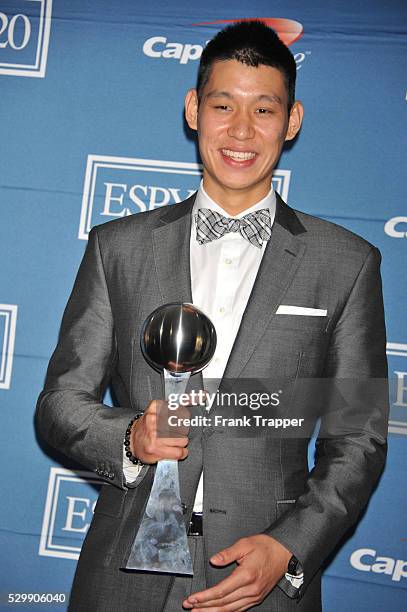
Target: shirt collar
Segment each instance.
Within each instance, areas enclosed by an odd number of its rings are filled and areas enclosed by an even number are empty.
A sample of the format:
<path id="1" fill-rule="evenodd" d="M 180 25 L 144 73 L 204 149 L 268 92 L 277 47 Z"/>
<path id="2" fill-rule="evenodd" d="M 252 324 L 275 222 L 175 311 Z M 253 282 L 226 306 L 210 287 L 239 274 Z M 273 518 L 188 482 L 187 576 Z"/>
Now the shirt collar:
<path id="1" fill-rule="evenodd" d="M 207 194 L 203 186 L 203 181 L 202 179 L 195 200 L 192 213 L 194 218 L 197 211 L 202 208 L 207 208 L 215 211 L 227 217 L 239 219 L 246 215 L 261 209 L 269 208 L 270 212 L 271 224 L 273 225 L 276 209 L 276 196 L 273 187 L 271 186 L 270 190 L 264 198 L 249 208 L 236 215 L 232 216 L 228 213 Z"/>

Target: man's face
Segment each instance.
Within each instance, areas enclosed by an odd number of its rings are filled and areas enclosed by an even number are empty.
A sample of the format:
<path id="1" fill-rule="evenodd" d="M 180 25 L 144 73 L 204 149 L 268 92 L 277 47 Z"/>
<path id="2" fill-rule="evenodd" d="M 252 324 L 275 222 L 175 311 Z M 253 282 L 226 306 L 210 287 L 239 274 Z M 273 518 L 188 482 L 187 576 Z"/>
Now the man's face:
<path id="1" fill-rule="evenodd" d="M 268 66 L 251 67 L 234 60 L 216 61 L 211 68 L 209 79 L 204 88 L 201 101 L 198 106 L 196 90 L 189 91 L 186 98 L 186 116 L 189 126 L 198 131 L 199 148 L 204 168 L 204 181 L 205 189 L 212 198 L 221 202 L 223 198 L 238 194 L 245 195 L 249 206 L 266 195 L 270 188 L 272 172 L 278 160 L 285 140 L 294 138 L 301 124 L 302 112 L 301 104 L 297 102 L 288 117 L 287 102 L 288 95 L 283 75 L 279 70 Z"/>

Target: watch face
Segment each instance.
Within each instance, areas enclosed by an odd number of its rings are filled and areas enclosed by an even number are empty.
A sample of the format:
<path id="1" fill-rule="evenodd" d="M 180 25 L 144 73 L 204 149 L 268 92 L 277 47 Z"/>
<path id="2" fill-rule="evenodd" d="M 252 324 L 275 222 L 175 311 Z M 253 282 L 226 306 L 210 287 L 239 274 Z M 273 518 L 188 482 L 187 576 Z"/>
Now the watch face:
<path id="1" fill-rule="evenodd" d="M 298 559 L 294 556 L 292 556 L 289 562 L 288 567 L 288 573 L 291 575 L 297 575 L 299 567 L 299 563 Z"/>

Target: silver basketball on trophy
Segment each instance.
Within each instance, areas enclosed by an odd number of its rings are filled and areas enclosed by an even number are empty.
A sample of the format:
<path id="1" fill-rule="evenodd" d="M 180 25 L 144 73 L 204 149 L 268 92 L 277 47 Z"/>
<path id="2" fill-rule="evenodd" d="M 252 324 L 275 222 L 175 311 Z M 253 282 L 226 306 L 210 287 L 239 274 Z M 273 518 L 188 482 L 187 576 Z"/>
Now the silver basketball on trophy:
<path id="1" fill-rule="evenodd" d="M 166 370 L 172 373 L 196 373 L 202 370 L 212 358 L 216 348 L 216 331 L 210 319 L 201 311 L 192 304 L 184 303 L 169 303 L 158 308 L 149 315 L 144 323 L 141 334 L 141 346 L 144 356 L 149 364 L 156 370 Z"/>

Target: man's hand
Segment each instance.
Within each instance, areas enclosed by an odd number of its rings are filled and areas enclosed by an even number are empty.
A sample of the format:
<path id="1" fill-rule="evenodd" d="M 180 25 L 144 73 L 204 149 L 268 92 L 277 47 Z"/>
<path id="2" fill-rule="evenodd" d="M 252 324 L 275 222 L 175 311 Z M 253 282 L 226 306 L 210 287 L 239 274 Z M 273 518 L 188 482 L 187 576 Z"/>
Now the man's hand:
<path id="1" fill-rule="evenodd" d="M 234 612 L 247 610 L 261 602 L 286 572 L 292 553 L 269 535 L 260 534 L 239 539 L 234 545 L 215 554 L 210 560 L 213 565 L 225 566 L 235 561 L 238 565 L 230 575 L 213 587 L 201 592 L 191 594 L 183 603 L 184 607 L 193 611 L 200 610 L 207 612 Z"/>
<path id="2" fill-rule="evenodd" d="M 130 439 L 130 448 L 132 453 L 145 464 L 152 464 L 163 459 L 184 460 L 188 454 L 188 448 L 187 450 L 189 428 L 183 425 L 170 427 L 167 420 L 171 416 L 175 416 L 179 419 L 187 418 L 191 415 L 187 407 L 181 406 L 175 410 L 169 410 L 167 402 L 163 400 L 152 400 L 146 409 L 142 417 L 133 423 Z"/>

